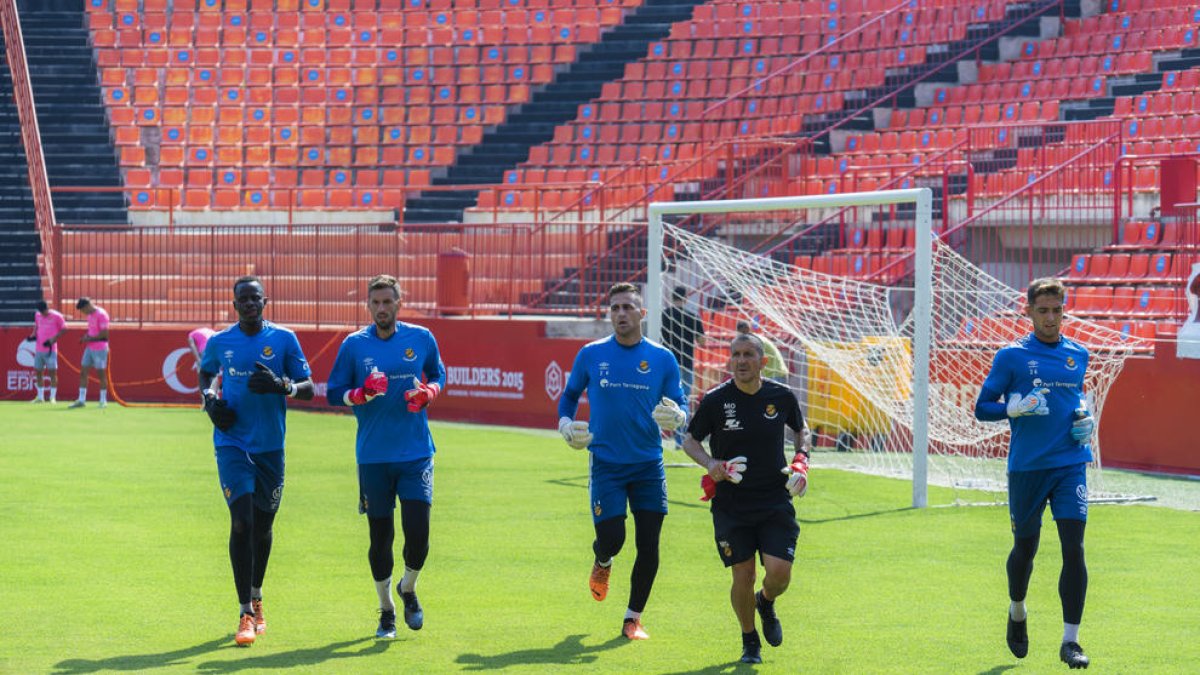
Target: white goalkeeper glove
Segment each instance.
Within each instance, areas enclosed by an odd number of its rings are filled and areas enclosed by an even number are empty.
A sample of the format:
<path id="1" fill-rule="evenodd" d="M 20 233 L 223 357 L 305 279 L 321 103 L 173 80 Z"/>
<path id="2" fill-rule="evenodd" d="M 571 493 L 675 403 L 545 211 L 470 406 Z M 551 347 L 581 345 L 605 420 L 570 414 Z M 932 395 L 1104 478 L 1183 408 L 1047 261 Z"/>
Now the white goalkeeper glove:
<path id="1" fill-rule="evenodd" d="M 1075 412 L 1076 419 L 1073 424 L 1070 431 L 1071 437 L 1078 443 L 1083 444 L 1087 444 L 1090 440 L 1094 430 L 1094 419 L 1086 409 L 1077 409 Z"/>
<path id="2" fill-rule="evenodd" d="M 1010 395 L 1007 405 L 1007 415 L 1011 418 L 1027 416 L 1043 416 L 1049 414 L 1048 404 L 1044 396 L 1050 392 L 1048 388 L 1037 389 L 1023 397 L 1015 393 Z"/>
<path id="3" fill-rule="evenodd" d="M 653 409 L 652 416 L 657 425 L 664 431 L 675 431 L 678 427 L 682 426 L 686 418 L 685 414 L 675 401 L 666 397 L 662 397 L 661 402 Z"/>
<path id="4" fill-rule="evenodd" d="M 792 497 L 802 497 L 806 494 L 807 486 L 808 456 L 801 452 L 797 452 L 793 459 L 791 464 L 780 471 L 787 476 L 786 488 Z"/>
<path id="5" fill-rule="evenodd" d="M 738 456 L 725 461 L 724 466 L 727 478 L 730 482 L 736 484 L 740 483 L 747 466 L 747 458 L 744 456 Z"/>
<path id="6" fill-rule="evenodd" d="M 589 430 L 589 423 L 586 421 L 575 421 L 568 417 L 562 417 L 559 421 L 558 429 L 560 433 L 569 446 L 575 449 L 584 449 L 588 447 L 591 442 L 593 437 Z"/>

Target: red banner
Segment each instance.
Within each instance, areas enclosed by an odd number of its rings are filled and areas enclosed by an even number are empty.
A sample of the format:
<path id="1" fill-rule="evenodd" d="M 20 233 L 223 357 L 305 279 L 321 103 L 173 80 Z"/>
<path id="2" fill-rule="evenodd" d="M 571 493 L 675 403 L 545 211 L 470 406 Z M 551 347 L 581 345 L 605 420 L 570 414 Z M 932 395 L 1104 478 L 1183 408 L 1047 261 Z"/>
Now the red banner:
<path id="1" fill-rule="evenodd" d="M 545 321 L 485 321 L 433 319 L 420 323 L 434 332 L 447 370 L 447 387 L 429 413 L 433 419 L 554 428 L 558 420 L 556 408 L 577 351 L 587 340 L 545 338 Z M 113 395 L 118 401 L 195 404 L 199 401 L 195 363 L 186 343 L 187 330 L 125 328 L 114 324 L 111 329 L 109 369 Z M 0 342 L 4 379 L 0 400 L 32 399 L 34 395 L 33 344 L 24 342 L 31 329 L 0 328 Z M 296 403 L 300 406 L 325 408 L 325 382 L 346 332 L 322 331 L 298 331 L 298 337 L 311 365 L 318 395 L 312 403 Z M 84 326 L 72 323 L 60 342 L 59 367 L 59 400 L 70 400 L 76 396 L 82 346 L 76 342 Z M 98 388 L 93 376 L 91 399 Z"/>
<path id="2" fill-rule="evenodd" d="M 556 428 L 556 408 L 577 351 L 587 340 L 545 338 L 545 321 L 432 319 L 420 322 L 435 333 L 448 372 L 446 390 L 429 412 L 433 419 L 547 428 Z M 1186 424 L 1200 395 L 1200 360 L 1175 359 L 1174 343 L 1163 342 L 1153 358 L 1131 358 L 1109 394 L 1100 430 L 1105 465 L 1175 473 L 1200 475 L 1200 454 L 1196 450 L 1196 431 Z M 137 329 L 114 325 L 111 329 L 110 371 L 114 396 L 118 401 L 198 404 L 197 376 L 186 341 L 187 330 Z M 4 364 L 0 400 L 32 399 L 34 382 L 32 343 L 22 343 L 32 328 L 0 328 L 0 363 Z M 313 370 L 318 396 L 313 402 L 299 406 L 325 408 L 325 382 L 345 332 L 303 331 L 297 333 Z M 83 324 L 73 322 L 59 344 L 59 400 L 70 400 L 76 396 Z M 967 384 L 960 389 L 965 404 L 972 403 L 979 390 Z M 980 356 L 979 368 L 986 369 L 986 359 Z M 93 378 L 91 399 L 97 388 Z"/>

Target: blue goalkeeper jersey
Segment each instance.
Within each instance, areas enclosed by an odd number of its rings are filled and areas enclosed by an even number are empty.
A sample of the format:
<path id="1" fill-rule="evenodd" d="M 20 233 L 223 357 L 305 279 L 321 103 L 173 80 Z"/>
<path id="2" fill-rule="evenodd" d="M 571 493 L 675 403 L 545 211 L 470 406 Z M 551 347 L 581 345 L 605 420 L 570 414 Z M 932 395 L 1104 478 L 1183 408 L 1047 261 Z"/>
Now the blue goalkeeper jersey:
<path id="1" fill-rule="evenodd" d="M 1054 344 L 1044 343 L 1031 334 L 999 350 L 995 356 L 990 372 L 984 381 L 976 407 L 979 419 L 1009 419 L 1011 437 L 1008 465 L 1008 471 L 1025 471 L 1055 468 L 1092 461 L 1090 445 L 1077 443 L 1070 435 L 1076 408 L 1087 407 L 1083 387 L 1089 356 L 1087 349 L 1078 343 L 1064 337 Z M 1050 390 L 1046 397 L 1050 414 L 1008 418 L 1004 408 L 1009 397 L 1013 394 L 1024 396 L 1043 388 Z"/>
<path id="2" fill-rule="evenodd" d="M 362 386 L 374 367 L 388 376 L 388 392 L 362 405 L 351 406 L 358 424 L 356 440 L 356 457 L 358 465 L 407 461 L 428 458 L 434 454 L 435 450 L 425 409 L 413 414 L 407 410 L 405 392 L 412 389 L 415 378 L 444 387 L 446 373 L 434 335 L 424 327 L 397 321 L 395 333 L 385 340 L 379 337 L 374 323 L 346 337 L 340 347 L 327 383 L 327 395 L 330 405 L 343 406 L 345 392 Z"/>
<path id="3" fill-rule="evenodd" d="M 265 364 L 280 377 L 285 376 L 293 381 L 302 381 L 311 378 L 311 370 L 294 332 L 265 320 L 261 329 L 256 335 L 246 335 L 237 323 L 212 336 L 207 343 L 201 362 L 201 371 L 221 375 L 221 395 L 238 416 L 235 423 L 227 432 L 214 428 L 214 446 L 233 446 L 251 454 L 281 450 L 285 444 L 286 396 L 275 394 L 256 394 L 248 390 L 248 379 L 256 370 L 256 361 Z"/>
<path id="4" fill-rule="evenodd" d="M 590 408 L 589 429 L 594 438 L 589 448 L 596 459 L 612 463 L 628 464 L 662 459 L 661 432 L 650 414 L 664 396 L 676 401 L 686 413 L 687 403 L 681 388 L 679 366 L 674 356 L 663 346 L 644 338 L 638 344 L 629 347 L 621 345 L 613 335 L 584 346 L 577 355 L 566 387 L 558 407 L 559 417 L 574 417 L 582 392 L 587 391 Z"/>

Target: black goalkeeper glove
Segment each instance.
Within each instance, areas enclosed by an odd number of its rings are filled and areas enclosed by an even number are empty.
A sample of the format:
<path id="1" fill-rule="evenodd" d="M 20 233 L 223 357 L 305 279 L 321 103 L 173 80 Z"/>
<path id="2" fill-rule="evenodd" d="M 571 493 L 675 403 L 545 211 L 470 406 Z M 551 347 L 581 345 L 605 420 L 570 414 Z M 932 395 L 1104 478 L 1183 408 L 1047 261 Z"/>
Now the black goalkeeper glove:
<path id="1" fill-rule="evenodd" d="M 237 415 L 235 411 L 229 407 L 227 401 L 218 398 L 214 395 L 206 395 L 204 401 L 204 409 L 215 427 L 223 432 L 226 432 L 233 427 L 237 419 Z"/>
<path id="2" fill-rule="evenodd" d="M 41 344 L 45 347 L 48 348 L 52 347 L 53 343 L 51 340 L 47 339 Z"/>
<path id="3" fill-rule="evenodd" d="M 248 387 L 251 392 L 259 394 L 271 394 L 292 395 L 294 387 L 275 374 L 268 366 L 260 362 L 256 362 L 257 371 L 249 377 Z"/>

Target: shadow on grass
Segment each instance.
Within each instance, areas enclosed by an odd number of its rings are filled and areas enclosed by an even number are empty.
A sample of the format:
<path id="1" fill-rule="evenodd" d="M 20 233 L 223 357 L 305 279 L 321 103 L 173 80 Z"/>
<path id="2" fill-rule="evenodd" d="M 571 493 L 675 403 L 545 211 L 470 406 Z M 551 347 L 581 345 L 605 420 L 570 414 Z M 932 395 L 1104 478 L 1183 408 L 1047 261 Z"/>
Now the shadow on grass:
<path id="1" fill-rule="evenodd" d="M 919 510 L 914 507 L 909 506 L 891 509 L 887 509 L 822 518 L 798 518 L 799 523 L 812 524 L 816 524 L 854 520 L 873 517 L 896 514 Z"/>
<path id="2" fill-rule="evenodd" d="M 514 666 L 531 665 L 571 665 L 593 663 L 598 657 L 598 653 L 612 649 L 623 644 L 628 644 L 629 640 L 622 636 L 618 636 L 597 645 L 583 645 L 584 635 L 569 635 L 552 647 L 528 649 L 489 655 L 466 653 L 460 655 L 455 661 L 467 670 L 480 670 L 503 669 Z"/>
<path id="3" fill-rule="evenodd" d="M 252 669 L 261 669 L 272 670 L 296 667 L 313 666 L 333 661 L 378 655 L 386 651 L 393 641 L 368 637 L 332 643 L 323 647 L 295 650 L 227 661 L 211 661 L 198 664 L 195 670 L 206 673 L 229 673 Z M 340 651 L 365 642 L 371 643 L 366 648 L 355 651 Z M 230 649 L 240 649 L 235 646 Z"/>
<path id="4" fill-rule="evenodd" d="M 738 673 L 753 673 L 757 672 L 758 665 L 741 663 L 739 660 L 734 662 L 720 665 L 715 665 L 691 670 L 677 671 L 668 672 L 662 675 L 720 675 Z"/>
<path id="5" fill-rule="evenodd" d="M 85 659 L 67 659 L 55 664 L 54 675 L 61 675 L 79 673 L 93 673 L 103 671 L 130 671 L 169 667 L 183 665 L 188 659 L 218 650 L 223 645 L 229 642 L 229 637 L 222 637 L 189 647 L 171 651 L 149 654 L 116 656 L 104 659 L 91 660 Z"/>
<path id="6" fill-rule="evenodd" d="M 1009 664 L 1007 665 L 999 665 L 984 671 L 980 671 L 979 675 L 1001 675 L 1008 671 L 1017 669 L 1016 665 Z"/>
<path id="7" fill-rule="evenodd" d="M 694 508 L 706 510 L 710 508 L 708 503 L 699 501 L 701 490 L 699 486 L 699 479 L 697 478 L 696 498 L 695 502 L 668 499 L 669 505 L 685 508 Z M 545 482 L 550 484 L 567 487 L 584 489 L 588 490 L 588 476 L 571 479 L 550 479 Z"/>

